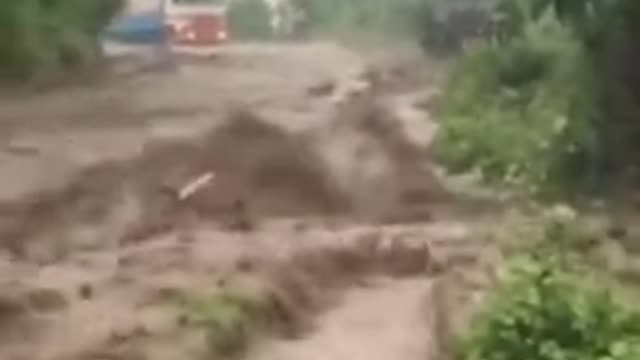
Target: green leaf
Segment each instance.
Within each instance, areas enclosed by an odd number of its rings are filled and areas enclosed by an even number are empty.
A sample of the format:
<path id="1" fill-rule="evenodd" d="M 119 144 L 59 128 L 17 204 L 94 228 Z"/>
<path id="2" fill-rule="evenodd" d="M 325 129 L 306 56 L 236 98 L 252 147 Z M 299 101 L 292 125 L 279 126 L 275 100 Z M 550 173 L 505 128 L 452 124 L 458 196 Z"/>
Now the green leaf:
<path id="1" fill-rule="evenodd" d="M 630 353 L 630 348 L 629 343 L 628 343 L 624 341 L 620 341 L 613 343 L 610 348 L 610 351 L 613 358 L 621 358 Z"/>

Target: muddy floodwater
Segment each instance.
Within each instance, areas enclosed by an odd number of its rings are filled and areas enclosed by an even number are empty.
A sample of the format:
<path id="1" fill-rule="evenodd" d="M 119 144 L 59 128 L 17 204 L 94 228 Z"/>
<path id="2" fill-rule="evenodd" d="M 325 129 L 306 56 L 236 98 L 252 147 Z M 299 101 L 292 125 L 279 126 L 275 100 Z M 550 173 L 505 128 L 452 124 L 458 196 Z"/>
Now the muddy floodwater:
<path id="1" fill-rule="evenodd" d="M 0 285 L 0 358 L 10 360 L 161 360 L 210 359 L 210 344 L 200 328 L 181 321 L 176 299 L 236 286 L 261 292 L 271 303 L 274 326 L 242 355 L 255 360 L 344 359 L 431 359 L 435 352 L 431 310 L 432 276 L 448 255 L 463 252 L 474 253 L 480 245 L 468 236 L 465 224 L 449 211 L 456 199 L 446 190 L 429 157 L 429 144 L 437 127 L 429 119 L 429 99 L 438 87 L 441 68 L 413 52 L 354 51 L 332 43 L 227 46 L 217 57 L 205 60 L 181 59 L 176 68 L 154 67 L 144 49 L 113 65 L 113 73 L 98 82 L 24 96 L 10 93 L 0 97 Z"/>

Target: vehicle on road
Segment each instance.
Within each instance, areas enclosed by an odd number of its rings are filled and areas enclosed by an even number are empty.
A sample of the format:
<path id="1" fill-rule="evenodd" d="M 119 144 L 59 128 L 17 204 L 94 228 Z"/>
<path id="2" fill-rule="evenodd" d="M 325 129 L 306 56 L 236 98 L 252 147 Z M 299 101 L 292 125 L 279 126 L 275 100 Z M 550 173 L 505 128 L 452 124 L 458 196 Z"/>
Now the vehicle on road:
<path id="1" fill-rule="evenodd" d="M 167 39 L 174 52 L 205 55 L 215 53 L 219 46 L 229 40 L 229 30 L 226 15 L 230 0 L 163 0 L 163 11 L 167 32 Z"/>
<path id="2" fill-rule="evenodd" d="M 154 8 L 122 14 L 105 32 L 105 37 L 111 39 L 130 44 L 149 44 L 167 48 L 175 53 L 184 53 L 198 55 L 206 55 L 215 53 L 221 45 L 229 40 L 229 31 L 226 16 L 227 10 L 230 0 L 159 0 Z"/>

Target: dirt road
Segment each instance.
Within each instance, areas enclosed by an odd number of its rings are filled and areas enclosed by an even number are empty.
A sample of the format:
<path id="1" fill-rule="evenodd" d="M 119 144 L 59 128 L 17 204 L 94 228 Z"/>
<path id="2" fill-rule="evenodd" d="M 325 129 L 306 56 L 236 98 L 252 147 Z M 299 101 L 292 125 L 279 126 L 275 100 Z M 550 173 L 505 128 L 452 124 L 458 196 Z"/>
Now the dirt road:
<path id="1" fill-rule="evenodd" d="M 202 328 L 183 321 L 179 299 L 199 297 L 205 291 L 222 292 L 248 282 L 267 299 L 278 331 L 252 347 L 248 356 L 257 360 L 320 359 L 423 359 L 432 356 L 428 274 L 449 254 L 455 239 L 467 241 L 464 225 L 440 216 L 437 208 L 451 199 L 434 175 L 426 153 L 433 129 L 421 104 L 434 85 L 432 67 L 413 55 L 388 57 L 353 52 L 328 42 L 303 45 L 233 45 L 216 59 L 182 65 L 178 71 L 147 71 L 114 78 L 104 83 L 45 94 L 0 99 L 1 146 L 0 165 L 3 181 L 0 196 L 0 358 L 9 360 L 210 359 L 213 341 Z M 474 249 L 478 245 L 468 240 L 462 247 Z"/>

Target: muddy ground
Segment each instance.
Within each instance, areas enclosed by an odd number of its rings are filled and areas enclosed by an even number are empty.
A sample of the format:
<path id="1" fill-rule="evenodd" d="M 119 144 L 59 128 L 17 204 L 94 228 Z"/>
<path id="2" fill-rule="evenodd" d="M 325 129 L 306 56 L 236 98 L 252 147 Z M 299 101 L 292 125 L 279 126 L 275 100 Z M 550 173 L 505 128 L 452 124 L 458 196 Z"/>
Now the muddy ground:
<path id="1" fill-rule="evenodd" d="M 257 360 L 436 358 L 439 329 L 433 309 L 433 276 L 451 261 L 472 264 L 485 245 L 470 236 L 458 210 L 458 200 L 447 191 L 429 158 L 428 147 L 436 127 L 429 121 L 428 100 L 437 88 L 441 67 L 410 51 L 393 53 L 351 51 L 329 42 L 300 45 L 232 45 L 214 59 L 181 62 L 179 69 L 156 66 L 118 68 L 99 83 L 34 95 L 13 94 L 0 98 L 0 170 L 3 179 L 0 195 L 0 354 L 2 360 L 211 359 L 211 341 L 200 329 L 182 320 L 176 299 L 231 287 L 256 288 L 268 299 L 275 325 L 243 355 Z"/>

